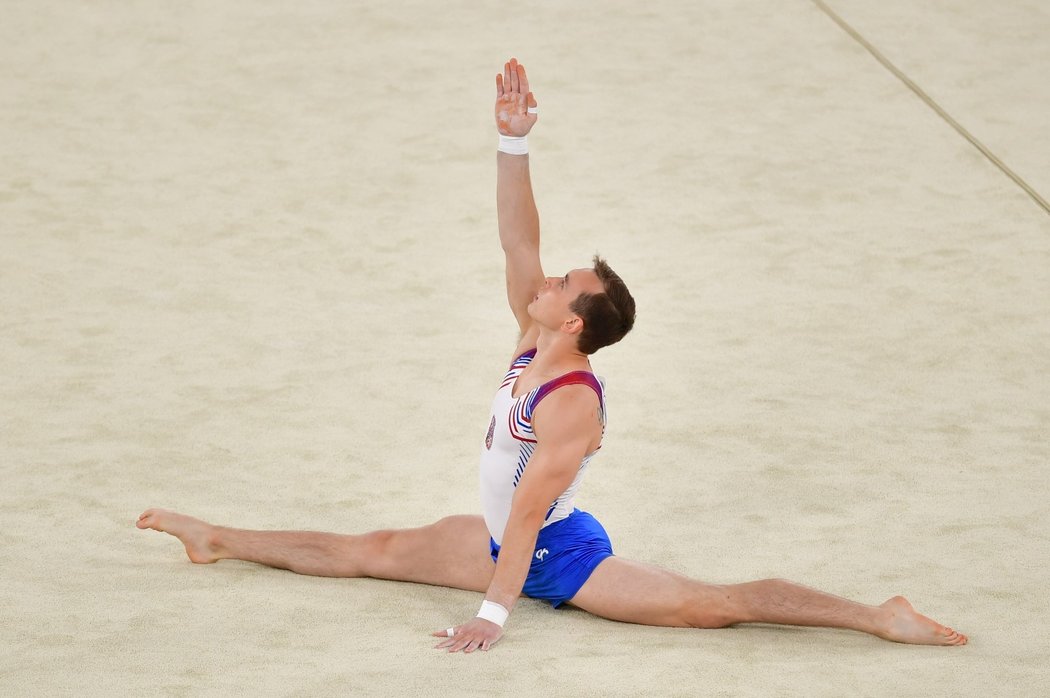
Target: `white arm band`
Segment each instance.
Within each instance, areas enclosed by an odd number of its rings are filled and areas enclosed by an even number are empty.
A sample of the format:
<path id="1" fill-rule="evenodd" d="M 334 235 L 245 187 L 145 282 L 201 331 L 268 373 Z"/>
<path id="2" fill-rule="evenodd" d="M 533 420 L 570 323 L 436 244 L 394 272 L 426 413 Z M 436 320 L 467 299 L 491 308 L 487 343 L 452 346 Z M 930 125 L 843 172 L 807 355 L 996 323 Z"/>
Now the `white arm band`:
<path id="1" fill-rule="evenodd" d="M 512 137 L 499 134 L 499 140 L 498 151 L 514 155 L 524 155 L 528 153 L 527 136 L 519 137 Z"/>
<path id="2" fill-rule="evenodd" d="M 497 603 L 485 600 L 482 604 L 477 616 L 503 627 L 509 615 L 509 611 L 504 607 Z"/>

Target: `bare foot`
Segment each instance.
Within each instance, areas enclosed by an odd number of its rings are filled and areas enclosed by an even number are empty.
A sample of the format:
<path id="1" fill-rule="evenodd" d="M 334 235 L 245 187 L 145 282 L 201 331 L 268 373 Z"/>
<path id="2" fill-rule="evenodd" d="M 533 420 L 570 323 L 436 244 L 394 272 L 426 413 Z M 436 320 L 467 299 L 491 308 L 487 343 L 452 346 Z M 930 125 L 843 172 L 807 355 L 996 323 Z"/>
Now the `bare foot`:
<path id="1" fill-rule="evenodd" d="M 149 509 L 140 515 L 135 525 L 141 529 L 151 529 L 167 533 L 176 537 L 184 544 L 188 557 L 193 563 L 204 564 L 213 563 L 222 558 L 221 550 L 215 535 L 216 527 L 198 519 L 163 509 Z"/>
<path id="2" fill-rule="evenodd" d="M 881 608 L 886 609 L 888 614 L 883 632 L 877 633 L 880 637 L 900 643 L 934 645 L 962 645 L 967 643 L 967 637 L 915 611 L 912 605 L 903 596 L 896 596 L 881 604 Z"/>

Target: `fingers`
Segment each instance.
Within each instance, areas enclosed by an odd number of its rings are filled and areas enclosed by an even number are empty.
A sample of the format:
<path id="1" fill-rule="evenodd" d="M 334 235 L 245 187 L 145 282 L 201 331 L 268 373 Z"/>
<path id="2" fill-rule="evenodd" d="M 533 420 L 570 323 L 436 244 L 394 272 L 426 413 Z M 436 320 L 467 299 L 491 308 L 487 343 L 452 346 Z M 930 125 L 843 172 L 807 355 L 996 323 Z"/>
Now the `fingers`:
<path id="1" fill-rule="evenodd" d="M 526 72 L 525 67 L 517 62 L 517 59 L 512 57 L 504 66 L 504 70 L 502 76 L 498 75 L 496 80 L 497 88 L 497 98 L 506 93 L 516 93 L 525 94 L 529 92 L 529 84 Z"/>
<path id="2" fill-rule="evenodd" d="M 435 631 L 430 634 L 434 637 L 446 638 L 446 640 L 450 640 L 458 635 L 461 626 L 454 626 L 449 628 Z M 453 635 L 449 635 L 449 631 L 451 631 Z"/>
<path id="3" fill-rule="evenodd" d="M 521 92 L 520 86 L 519 71 L 520 67 L 516 59 L 512 57 L 509 62 L 508 67 L 510 74 L 510 79 L 511 91 L 517 93 Z"/>
<path id="4" fill-rule="evenodd" d="M 448 649 L 450 652 L 457 650 L 453 647 L 463 639 L 457 635 L 459 634 L 447 638 L 446 631 L 436 631 L 433 635 L 435 636 L 444 637 L 443 641 L 434 646 L 435 649 Z"/>
<path id="5" fill-rule="evenodd" d="M 464 635 L 455 637 L 453 642 L 450 643 L 448 652 L 453 653 L 463 650 L 469 652 L 480 643 L 480 640 L 468 632 Z"/>
<path id="6" fill-rule="evenodd" d="M 518 64 L 516 73 L 519 86 L 519 91 L 524 94 L 529 93 L 529 85 L 524 65 Z"/>
<path id="7" fill-rule="evenodd" d="M 472 621 L 471 623 L 453 627 L 453 637 L 447 637 L 447 630 L 439 630 L 432 633 L 433 637 L 441 637 L 442 641 L 435 645 L 433 649 L 443 649 L 450 653 L 455 653 L 461 651 L 465 653 L 471 653 L 479 649 L 486 651 L 499 640 L 502 634 L 498 627 L 485 621 Z M 493 625 L 492 629 L 484 626 Z"/>
<path id="8" fill-rule="evenodd" d="M 449 636 L 449 629 L 433 631 L 432 636 L 444 638 L 441 642 L 434 646 L 435 649 L 448 649 L 449 652 L 456 652 L 468 645 L 470 633 L 461 634 L 461 629 L 465 626 L 454 626 L 451 628 L 453 635 Z"/>
<path id="9" fill-rule="evenodd" d="M 434 646 L 434 649 L 447 649 L 448 652 L 453 653 L 457 652 L 467 646 L 471 642 L 459 637 L 454 637 L 452 638 L 448 638 Z"/>
<path id="10" fill-rule="evenodd" d="M 538 106 L 537 102 L 532 92 L 527 93 L 527 106 L 530 108 L 537 108 Z"/>

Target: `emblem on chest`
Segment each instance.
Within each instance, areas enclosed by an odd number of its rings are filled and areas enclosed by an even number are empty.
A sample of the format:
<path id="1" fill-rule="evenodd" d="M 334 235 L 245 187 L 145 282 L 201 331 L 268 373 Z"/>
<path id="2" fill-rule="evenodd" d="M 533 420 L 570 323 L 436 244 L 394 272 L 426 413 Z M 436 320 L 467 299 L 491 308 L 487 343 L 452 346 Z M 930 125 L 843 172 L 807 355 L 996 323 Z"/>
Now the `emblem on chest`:
<path id="1" fill-rule="evenodd" d="M 491 420 L 485 440 L 486 449 L 489 450 L 491 449 L 493 441 L 494 431 L 496 421 L 494 415 Z"/>

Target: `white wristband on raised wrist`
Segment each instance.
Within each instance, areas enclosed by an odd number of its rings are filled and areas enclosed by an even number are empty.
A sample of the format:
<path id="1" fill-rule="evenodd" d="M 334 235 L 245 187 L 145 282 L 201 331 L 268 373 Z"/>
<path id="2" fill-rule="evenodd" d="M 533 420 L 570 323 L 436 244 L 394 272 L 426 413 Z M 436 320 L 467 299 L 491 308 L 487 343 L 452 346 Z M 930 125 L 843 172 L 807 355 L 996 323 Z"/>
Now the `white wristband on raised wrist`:
<path id="1" fill-rule="evenodd" d="M 497 603 L 485 600 L 482 604 L 477 616 L 503 627 L 509 615 L 509 611 L 504 607 Z"/>
<path id="2" fill-rule="evenodd" d="M 499 140 L 498 151 L 514 155 L 523 155 L 528 153 L 527 136 L 518 137 L 506 136 L 499 133 Z"/>

